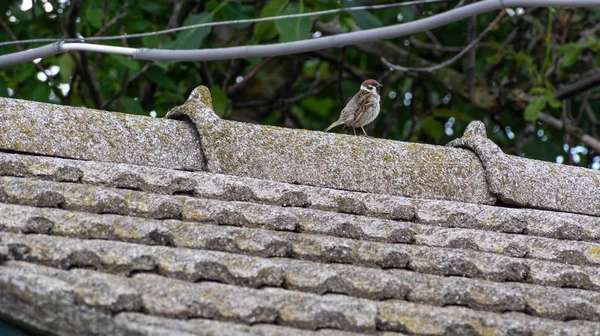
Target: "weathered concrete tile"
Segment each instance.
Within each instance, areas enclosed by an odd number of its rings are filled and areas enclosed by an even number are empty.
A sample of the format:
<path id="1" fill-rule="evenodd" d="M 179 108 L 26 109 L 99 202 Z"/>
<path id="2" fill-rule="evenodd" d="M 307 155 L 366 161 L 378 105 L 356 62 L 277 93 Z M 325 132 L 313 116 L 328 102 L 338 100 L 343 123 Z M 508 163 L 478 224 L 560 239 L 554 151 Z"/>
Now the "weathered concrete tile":
<path id="1" fill-rule="evenodd" d="M 442 275 L 455 275 L 499 281 L 516 281 L 537 283 L 563 287 L 573 287 L 587 289 L 597 289 L 600 282 L 600 274 L 596 267 L 581 267 L 554 263 L 542 260 L 510 257 L 493 253 L 486 253 L 465 249 L 455 249 L 397 244 L 388 244 L 316 235 L 282 232 L 259 229 L 227 227 L 205 224 L 201 225 L 176 221 L 156 221 L 108 215 L 88 217 L 85 213 L 80 217 L 75 213 L 68 213 L 69 221 L 62 222 L 53 217 L 47 217 L 54 225 L 51 232 L 55 234 L 84 238 L 112 239 L 147 244 L 160 244 L 197 249 L 205 249 L 267 257 L 285 257 L 324 262 L 342 263 L 379 268 L 407 268 L 417 272 Z M 1 225 L 5 227 L 13 227 L 13 231 L 20 232 L 9 219 Z M 42 209 L 34 209 L 37 217 Z M 64 211 L 54 210 L 60 213 L 64 216 Z"/>
<path id="2" fill-rule="evenodd" d="M 72 285 L 51 275 L 46 275 L 33 272 L 41 267 L 22 263 L 8 262 L 0 266 L 0 313 L 13 319 L 24 322 L 29 326 L 43 332 L 74 335 L 91 334 L 111 334 L 114 329 L 110 309 L 112 302 L 104 302 L 102 297 L 94 297 L 90 296 L 92 289 Z M 100 296 L 107 291 L 100 291 Z M 88 306 L 88 301 L 94 306 Z M 88 293 L 81 293 L 82 289 Z"/>
<path id="3" fill-rule="evenodd" d="M 145 117 L 137 115 L 95 110 L 79 107 L 71 107 L 0 97 L 0 107 L 3 117 L 0 121 L 0 149 L 52 156 L 76 158 L 93 161 L 116 162 L 191 170 L 204 170 L 205 166 L 202 160 L 202 151 L 196 131 L 186 122 Z"/>
<path id="4" fill-rule="evenodd" d="M 570 240 L 600 241 L 600 220 L 596 217 L 530 209 L 507 208 L 445 201 L 417 200 L 388 195 L 380 195 L 289 184 L 257 179 L 197 172 L 185 172 L 121 164 L 114 164 L 32 156 L 0 153 L 0 164 L 8 168 L 3 170 L 7 176 L 31 176 L 50 180 L 69 181 L 69 178 L 60 176 L 59 171 L 82 171 L 81 182 L 89 184 L 126 188 L 129 186 L 112 183 L 122 179 L 140 181 L 128 187 L 150 192 L 167 194 L 178 193 L 206 198 L 251 202 L 284 206 L 301 206 L 378 217 L 411 220 L 418 209 L 416 221 L 437 226 L 472 228 L 480 230 L 516 233 Z M 348 236 L 362 237 L 362 232 L 342 222 L 336 226 L 343 232 L 348 227 Z M 174 186 L 181 189 L 169 189 Z M 169 217 L 176 217 L 176 212 Z"/>
<path id="5" fill-rule="evenodd" d="M 545 237 L 566 240 L 600 242 L 600 217 L 540 210 L 511 208 L 432 200 L 414 200 L 413 203 L 416 207 L 416 222 L 430 225 L 455 228 L 465 228 L 521 234 L 531 236 Z"/>
<path id="6" fill-rule="evenodd" d="M 0 175 L 23 177 L 33 177 L 55 181 L 70 181 L 101 186 L 122 188 L 164 194 L 184 195 L 231 201 L 242 201 L 276 205 L 286 207 L 305 207 L 395 219 L 408 220 L 414 217 L 414 208 L 409 199 L 402 197 L 354 192 L 278 182 L 245 177 L 199 172 L 187 172 L 161 168 L 112 163 L 92 162 L 58 158 L 0 153 Z"/>
<path id="7" fill-rule="evenodd" d="M 125 336 L 134 335 L 164 335 L 166 336 L 175 334 L 182 335 L 202 335 L 221 336 L 238 335 L 246 336 L 279 335 L 283 336 L 296 335 L 304 336 L 315 335 L 331 335 L 323 331 L 311 331 L 273 325 L 259 324 L 251 326 L 244 324 L 203 319 L 196 318 L 187 320 L 180 320 L 154 316 L 150 316 L 138 313 L 119 313 L 115 318 L 116 335 L 121 335 Z M 361 335 L 356 333 L 352 333 L 345 331 L 344 335 Z"/>
<path id="8" fill-rule="evenodd" d="M 526 236 L 484 232 L 466 229 L 439 229 L 417 224 L 298 208 L 284 208 L 258 204 L 198 199 L 180 196 L 155 195 L 141 192 L 75 185 L 10 178 L 4 178 L 7 183 L 4 189 L 12 200 L 20 204 L 53 206 L 98 213 L 117 213 L 158 219 L 173 218 L 182 218 L 189 221 L 210 222 L 228 226 L 254 227 L 280 231 L 298 231 L 306 233 L 350 238 L 357 240 L 371 240 L 395 243 L 414 243 L 418 245 L 466 249 L 505 255 L 520 258 L 529 258 L 581 265 L 600 265 L 600 244 L 582 243 L 575 245 L 566 242 Z M 258 253 L 285 256 L 293 249 L 283 240 L 254 246 L 246 244 L 241 250 L 254 250 Z M 29 218 L 30 222 L 23 232 L 48 233 L 53 222 L 39 218 Z M 160 230 L 154 230 L 150 238 L 167 244 L 175 243 L 170 235 Z M 218 240 L 212 240 L 209 245 L 232 244 L 228 237 Z M 96 230 L 108 232 L 115 227 L 92 224 Z M 386 261 L 377 264 L 383 267 L 394 267 L 384 265 Z"/>
<path id="9" fill-rule="evenodd" d="M 344 265 L 333 265 L 274 258 L 266 259 L 209 251 L 199 251 L 94 240 L 86 241 L 65 238 L 35 235 L 0 234 L 0 245 L 10 248 L 9 258 L 29 261 L 66 269 L 74 267 L 85 267 L 115 274 L 129 275 L 141 272 L 148 272 L 192 282 L 207 280 L 255 288 L 267 286 L 284 288 L 319 294 L 340 293 L 355 297 L 374 299 L 400 299 L 437 306 L 457 305 L 480 310 L 499 312 L 515 311 L 558 320 L 583 319 L 588 320 L 598 320 L 597 305 L 600 296 L 595 292 L 572 289 L 559 289 L 519 283 L 498 283 L 473 279 L 435 276 L 399 270 L 387 271 Z"/>
<path id="10" fill-rule="evenodd" d="M 408 334 L 427 335 L 600 335 L 599 323 L 590 323 L 578 325 L 535 318 L 518 313 L 500 314 L 481 312 L 459 307 L 426 307 L 400 301 L 389 301 L 378 304 L 379 312 L 377 326 L 379 330 L 399 330 Z"/>

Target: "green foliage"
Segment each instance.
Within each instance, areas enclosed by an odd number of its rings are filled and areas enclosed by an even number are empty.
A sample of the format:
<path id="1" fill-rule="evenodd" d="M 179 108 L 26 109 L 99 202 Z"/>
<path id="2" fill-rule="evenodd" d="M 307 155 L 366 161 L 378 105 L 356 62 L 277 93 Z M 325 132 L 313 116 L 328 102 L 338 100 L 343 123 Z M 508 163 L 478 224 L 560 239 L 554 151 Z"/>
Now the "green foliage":
<path id="1" fill-rule="evenodd" d="M 382 27 L 383 23 L 372 14 L 365 10 L 355 11 L 351 12 L 351 14 L 355 19 L 358 26 L 363 29 L 369 29 Z M 350 0 L 343 0 L 344 7 L 354 7 L 360 4 Z"/>
<path id="2" fill-rule="evenodd" d="M 534 98 L 532 102 L 528 104 L 526 108 L 525 107 L 524 116 L 525 120 L 529 121 L 533 121 L 537 120 L 538 115 L 546 106 L 546 96 L 539 96 L 535 98 Z"/>
<path id="3" fill-rule="evenodd" d="M 136 99 L 126 96 L 125 96 L 121 98 L 121 111 L 127 113 L 134 114 L 143 115 L 147 114 Z"/>
<path id="4" fill-rule="evenodd" d="M 432 117 L 427 117 L 423 122 L 422 126 L 425 133 L 426 134 L 432 138 L 433 138 L 435 142 L 439 142 L 442 137 L 443 137 L 444 133 L 444 129 L 440 122 L 436 120 L 436 119 Z"/>
<path id="5" fill-rule="evenodd" d="M 288 42 L 300 40 L 308 38 L 311 28 L 311 23 L 309 18 L 305 17 L 305 18 L 282 20 L 275 21 L 275 26 L 279 34 L 279 42 Z M 300 3 L 290 3 L 283 12 L 280 13 L 283 15 L 296 14 L 305 12 L 301 0 Z"/>
<path id="6" fill-rule="evenodd" d="M 160 87 L 164 89 L 171 90 L 177 90 L 177 85 L 174 80 L 169 77 L 164 75 L 163 71 L 156 67 L 152 67 L 148 70 L 147 75 L 151 82 L 155 83 Z"/>
<path id="7" fill-rule="evenodd" d="M 260 22 L 255 25 L 253 30 L 254 32 L 254 36 L 253 41 L 256 43 L 274 38 L 278 33 L 273 22 L 271 21 L 269 22 Z M 271 0 L 264 6 L 261 12 L 260 16 L 261 18 L 270 17 L 276 16 L 278 13 L 282 12 L 289 2 L 289 0 Z"/>
<path id="8" fill-rule="evenodd" d="M 219 86 L 214 86 L 210 88 L 212 99 L 213 108 L 216 114 L 222 117 L 225 115 L 227 106 L 228 104 L 228 99 L 226 95 L 221 89 Z"/>
<path id="9" fill-rule="evenodd" d="M 250 19 L 256 17 L 255 8 L 249 5 L 242 5 L 236 2 L 228 2 L 226 6 L 219 13 L 219 17 L 225 20 L 239 20 Z M 240 24 L 235 24 L 230 27 L 238 29 L 243 29 L 248 27 L 252 24 L 248 23 L 244 23 Z"/>
<path id="10" fill-rule="evenodd" d="M 60 72 L 59 72 L 61 80 L 65 82 L 69 81 L 69 80 L 74 73 L 75 69 L 76 69 L 76 65 L 71 55 L 67 54 L 64 54 L 59 57 L 58 65 L 60 68 Z"/>
<path id="11" fill-rule="evenodd" d="M 590 38 L 571 43 L 563 45 L 559 48 L 559 53 L 562 57 L 562 61 L 561 66 L 563 70 L 572 66 L 577 62 L 578 58 L 586 48 L 592 52 L 597 53 L 600 49 L 600 39 L 596 38 Z"/>
<path id="12" fill-rule="evenodd" d="M 172 49 L 198 49 L 202 43 L 203 39 L 210 33 L 211 27 L 203 27 L 194 29 L 186 30 L 179 32 L 176 39 L 172 42 L 168 44 L 164 47 Z M 189 17 L 183 22 L 183 26 L 187 26 L 199 24 L 204 23 L 208 23 L 212 21 L 212 16 L 208 13 L 200 13 L 202 14 L 193 15 Z"/>

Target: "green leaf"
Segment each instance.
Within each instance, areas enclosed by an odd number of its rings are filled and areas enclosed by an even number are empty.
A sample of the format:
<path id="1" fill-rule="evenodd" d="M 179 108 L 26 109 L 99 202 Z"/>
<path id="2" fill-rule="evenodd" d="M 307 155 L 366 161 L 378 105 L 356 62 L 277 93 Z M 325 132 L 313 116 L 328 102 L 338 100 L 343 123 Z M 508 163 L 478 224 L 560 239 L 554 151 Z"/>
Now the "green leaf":
<path id="1" fill-rule="evenodd" d="M 102 9 L 98 8 L 92 8 L 86 12 L 85 16 L 87 20 L 93 28 L 97 29 L 101 29 L 102 27 L 102 21 L 103 13 Z"/>
<path id="2" fill-rule="evenodd" d="M 315 96 L 310 96 L 301 101 L 300 105 L 306 110 L 311 112 L 321 117 L 325 118 L 331 114 L 330 112 L 335 105 L 335 102 L 330 98 L 317 99 Z"/>
<path id="3" fill-rule="evenodd" d="M 423 131 L 437 142 L 441 139 L 444 134 L 444 129 L 443 125 L 434 118 L 432 117 L 427 117 L 423 122 Z"/>
<path id="4" fill-rule="evenodd" d="M 26 63 L 18 66 L 18 71 L 16 71 L 16 75 L 10 77 L 9 87 L 15 87 L 19 84 L 26 80 L 32 78 L 36 70 L 35 66 L 31 63 Z"/>
<path id="5" fill-rule="evenodd" d="M 275 37 L 278 33 L 273 22 L 258 22 L 254 27 L 254 33 L 253 40 L 258 43 L 262 41 L 271 39 Z M 262 18 L 267 17 L 271 17 L 276 15 L 284 9 L 288 4 L 289 0 L 271 0 L 262 9 L 260 17 Z"/>
<path id="6" fill-rule="evenodd" d="M 279 41 L 283 43 L 305 39 L 309 37 L 311 26 L 310 18 L 306 17 L 305 18 L 281 20 L 275 21 L 275 25 L 279 34 Z M 280 15 L 297 14 L 302 12 L 299 3 L 291 3 Z"/>
<path id="7" fill-rule="evenodd" d="M 164 36 L 155 35 L 153 36 L 146 36 L 141 38 L 143 47 L 148 48 L 156 48 L 161 42 Z M 167 45 L 174 43 L 171 41 L 168 41 L 164 44 Z"/>
<path id="8" fill-rule="evenodd" d="M 8 97 L 8 91 L 6 86 L 3 80 L 0 77 L 0 97 Z"/>
<path id="9" fill-rule="evenodd" d="M 546 88 L 542 87 L 533 87 L 529 92 L 529 94 L 533 95 L 537 95 L 546 94 L 547 90 Z"/>
<path id="10" fill-rule="evenodd" d="M 43 102 L 47 102 L 49 100 L 50 92 L 51 91 L 50 87 L 47 83 L 43 82 L 39 82 L 35 84 L 36 86 L 31 94 L 31 99 L 35 101 Z"/>
<path id="11" fill-rule="evenodd" d="M 558 108 L 562 107 L 562 103 L 554 97 L 553 93 L 549 90 L 547 90 L 545 95 L 547 103 L 549 104 L 551 108 Z"/>
<path id="12" fill-rule="evenodd" d="M 62 81 L 64 82 L 68 82 L 75 71 L 76 65 L 71 54 L 67 53 L 60 55 L 58 65 L 60 68 L 59 74 Z"/>
<path id="13" fill-rule="evenodd" d="M 529 121 L 533 121 L 537 120 L 538 114 L 545 108 L 546 104 L 546 97 L 544 96 L 539 96 L 532 100 L 534 101 L 529 103 L 527 107 L 525 108 L 524 115 L 525 120 Z"/>
<path id="14" fill-rule="evenodd" d="M 138 71 L 140 67 L 140 65 L 138 61 L 133 60 L 126 56 L 118 55 L 108 55 L 110 59 L 119 64 L 125 67 L 130 69 L 132 71 Z"/>
<path id="15" fill-rule="evenodd" d="M 502 43 L 494 41 L 491 41 L 487 42 L 488 47 L 489 47 L 496 50 L 502 50 L 504 49 L 504 45 Z"/>
<path id="16" fill-rule="evenodd" d="M 565 53 L 562 59 L 561 68 L 567 68 L 575 64 L 576 63 L 578 58 L 582 51 L 582 49 L 574 47 L 565 52 Z"/>
<path id="17" fill-rule="evenodd" d="M 403 22 L 407 22 L 415 20 L 415 15 L 414 10 L 412 7 L 408 6 L 405 6 L 400 8 L 400 12 L 402 13 L 403 17 Z"/>
<path id="18" fill-rule="evenodd" d="M 152 67 L 148 70 L 147 75 L 152 82 L 163 88 L 173 90 L 177 90 L 177 85 L 173 79 L 166 75 L 164 71 L 161 70 L 157 67 Z"/>
<path id="19" fill-rule="evenodd" d="M 360 28 L 365 29 L 369 29 L 378 28 L 383 26 L 383 23 L 378 19 L 370 13 L 366 11 L 355 11 L 357 12 L 352 12 L 352 14 L 355 18 L 356 19 L 356 23 Z"/>
<path id="20" fill-rule="evenodd" d="M 600 40 L 599 40 L 595 38 L 590 38 L 592 39 L 586 39 L 572 43 L 564 45 L 561 49 L 569 49 L 572 47 L 583 49 L 584 48 L 597 48 L 597 47 L 600 42 Z"/>
<path id="21" fill-rule="evenodd" d="M 141 1 L 139 6 L 145 11 L 154 14 L 162 14 L 165 9 L 162 4 L 156 2 L 146 1 Z"/>
<path id="22" fill-rule="evenodd" d="M 221 12 L 224 19 L 228 21 L 233 20 L 238 20 L 249 19 L 255 17 L 255 12 L 254 7 L 247 5 L 242 5 L 236 2 L 229 2 L 223 9 Z M 236 29 L 243 29 L 248 27 L 252 24 L 248 23 L 242 24 L 235 24 L 230 26 Z"/>
<path id="23" fill-rule="evenodd" d="M 359 11 L 354 11 L 350 13 L 355 17 L 356 23 L 360 28 L 367 29 L 378 28 L 383 26 L 382 22 L 369 12 L 364 10 Z M 356 6 L 358 4 L 349 0 L 344 0 L 343 3 L 344 7 L 348 8 Z"/>
<path id="24" fill-rule="evenodd" d="M 525 65 L 531 64 L 532 60 L 531 56 L 523 53 L 517 53 L 513 55 L 518 67 L 521 67 Z"/>
<path id="25" fill-rule="evenodd" d="M 164 47 L 167 49 L 196 49 L 200 48 L 203 40 L 210 32 L 211 28 L 209 27 L 202 27 L 204 28 L 199 28 L 182 31 L 178 34 L 176 39 L 167 46 Z M 202 14 L 193 15 L 189 17 L 184 21 L 183 26 L 188 26 L 198 24 L 212 22 L 212 16 L 208 13 L 200 13 Z"/>
<path id="26" fill-rule="evenodd" d="M 141 106 L 139 102 L 139 101 L 127 96 L 123 96 L 120 100 L 120 111 L 125 113 L 143 115 L 147 115 L 147 114 Z"/>
<path id="27" fill-rule="evenodd" d="M 504 58 L 504 54 L 503 53 L 499 53 L 492 56 L 487 57 L 485 58 L 488 63 L 494 65 L 499 63 Z"/>
<path id="28" fill-rule="evenodd" d="M 138 20 L 140 21 L 131 22 L 131 23 L 127 25 L 128 32 L 143 32 L 150 29 L 148 28 L 151 26 L 151 22 L 147 20 Z"/>
<path id="29" fill-rule="evenodd" d="M 214 112 L 219 116 L 224 116 L 226 108 L 228 103 L 228 99 L 226 95 L 221 89 L 221 88 L 217 86 L 213 86 L 210 90 L 212 98 L 213 108 Z"/>
<path id="30" fill-rule="evenodd" d="M 356 25 L 356 19 L 351 15 L 340 15 L 340 26 L 345 30 L 349 30 L 353 29 Z"/>

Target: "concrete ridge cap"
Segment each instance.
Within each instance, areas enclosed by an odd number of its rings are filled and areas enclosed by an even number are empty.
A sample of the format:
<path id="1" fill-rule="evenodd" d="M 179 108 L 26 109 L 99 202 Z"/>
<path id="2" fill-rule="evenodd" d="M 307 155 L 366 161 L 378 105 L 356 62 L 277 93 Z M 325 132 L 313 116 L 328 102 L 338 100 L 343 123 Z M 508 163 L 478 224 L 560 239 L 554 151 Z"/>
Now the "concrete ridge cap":
<path id="1" fill-rule="evenodd" d="M 501 201 L 507 204 L 536 208 L 585 214 L 596 216 L 600 216 L 600 171 L 579 167 L 570 166 L 507 155 L 494 142 L 487 138 L 485 127 L 481 121 L 473 121 L 468 126 L 462 138 L 456 139 L 446 145 L 450 147 L 471 149 L 477 155 L 485 170 L 485 176 L 491 192 Z"/>
<path id="2" fill-rule="evenodd" d="M 80 107 L 73 107 L 0 97 L 0 150 L 96 161 L 128 163 L 186 170 L 203 170 L 202 153 L 195 129 L 187 123 L 128 114 L 103 111 Z"/>
<path id="3" fill-rule="evenodd" d="M 433 199 L 446 199 L 474 203 L 493 204 L 496 200 L 488 191 L 481 164 L 471 153 L 459 150 L 455 151 L 442 146 L 401 142 L 392 140 L 347 136 L 303 130 L 251 124 L 220 119 L 208 105 L 210 92 L 205 86 L 199 86 L 192 93 L 186 103 L 169 111 L 166 118 L 189 119 L 197 128 L 206 162 L 207 171 L 232 175 L 252 177 L 283 182 L 357 191 Z"/>

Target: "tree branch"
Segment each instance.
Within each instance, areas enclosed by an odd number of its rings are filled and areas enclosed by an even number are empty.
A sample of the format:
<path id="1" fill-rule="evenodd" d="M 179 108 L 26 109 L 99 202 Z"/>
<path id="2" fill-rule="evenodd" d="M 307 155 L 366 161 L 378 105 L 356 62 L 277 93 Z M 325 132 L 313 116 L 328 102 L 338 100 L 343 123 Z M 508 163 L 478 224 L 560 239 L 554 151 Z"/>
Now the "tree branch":
<path id="1" fill-rule="evenodd" d="M 429 43 L 425 42 L 419 40 L 413 36 L 412 35 L 409 39 L 409 40 L 411 44 L 418 48 L 422 48 L 429 49 L 435 51 L 446 52 L 450 52 L 454 53 L 459 52 L 465 48 L 466 47 L 452 47 L 434 44 Z"/>
<path id="2" fill-rule="evenodd" d="M 107 23 L 98 31 L 92 36 L 94 37 L 103 36 L 108 30 L 120 20 L 126 16 L 125 8 L 126 9 L 128 5 L 127 3 L 126 3 L 121 6 L 116 16 L 114 17 Z"/>
<path id="3" fill-rule="evenodd" d="M 588 90 L 599 85 L 600 85 L 600 67 L 594 69 L 590 75 L 586 75 L 582 78 L 574 83 L 560 88 L 555 91 L 554 95 L 557 99 L 562 100 L 571 97 Z"/>
<path id="4" fill-rule="evenodd" d="M 600 141 L 584 133 L 582 129 L 573 125 L 569 124 L 565 124 L 560 120 L 549 115 L 541 111 L 538 115 L 538 120 L 554 128 L 563 130 L 589 147 L 593 149 L 596 153 L 600 153 Z"/>
<path id="5" fill-rule="evenodd" d="M 460 52 L 453 57 L 443 62 L 433 66 L 423 67 L 405 67 L 396 65 L 391 63 L 386 59 L 382 56 L 381 60 L 385 65 L 395 70 L 410 72 L 432 72 L 438 70 L 447 66 L 455 62 L 459 59 L 466 53 L 475 47 L 479 42 L 500 20 L 505 14 L 505 10 L 502 10 L 498 16 L 489 24 L 483 32 Z M 469 76 L 466 76 L 467 82 L 469 81 Z"/>
<path id="6" fill-rule="evenodd" d="M 357 80 L 362 81 L 369 78 L 374 78 L 376 75 L 370 72 L 363 72 L 359 69 L 345 62 L 344 61 L 341 65 L 338 59 L 331 55 L 325 52 L 319 51 L 310 53 L 310 54 L 315 56 L 337 67 L 342 66 L 344 71 L 344 72 L 348 73 Z"/>
<path id="7" fill-rule="evenodd" d="M 130 77 L 127 81 L 127 82 L 122 85 L 121 84 L 121 89 L 112 96 L 103 104 L 101 109 L 105 110 L 114 100 L 118 98 L 128 89 L 129 85 L 130 85 L 141 76 L 146 73 L 152 64 L 152 62 L 149 62 L 144 65 L 144 67 Z"/>
<path id="8" fill-rule="evenodd" d="M 248 80 L 252 79 L 253 77 L 265 67 L 271 63 L 275 58 L 276 57 L 270 57 L 266 58 L 260 63 L 251 71 L 245 76 L 244 75 L 242 81 L 231 86 L 226 91 L 228 95 L 234 95 L 236 92 L 238 90 L 246 84 Z"/>

